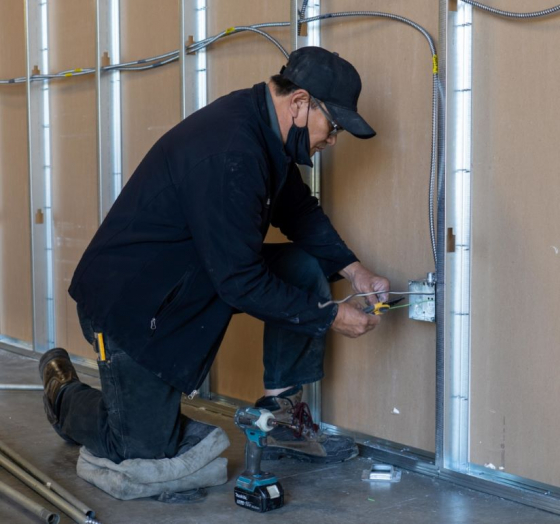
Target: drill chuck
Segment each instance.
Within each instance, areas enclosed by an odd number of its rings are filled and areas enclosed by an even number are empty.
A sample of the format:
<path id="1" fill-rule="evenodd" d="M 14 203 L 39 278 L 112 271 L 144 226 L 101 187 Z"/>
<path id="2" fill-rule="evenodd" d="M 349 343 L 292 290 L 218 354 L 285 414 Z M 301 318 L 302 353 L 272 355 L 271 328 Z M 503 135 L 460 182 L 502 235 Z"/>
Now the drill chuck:
<path id="1" fill-rule="evenodd" d="M 235 424 L 243 430 L 252 429 L 257 431 L 259 430 L 265 433 L 273 429 L 274 415 L 268 410 L 249 407 L 238 409 L 235 415 Z"/>

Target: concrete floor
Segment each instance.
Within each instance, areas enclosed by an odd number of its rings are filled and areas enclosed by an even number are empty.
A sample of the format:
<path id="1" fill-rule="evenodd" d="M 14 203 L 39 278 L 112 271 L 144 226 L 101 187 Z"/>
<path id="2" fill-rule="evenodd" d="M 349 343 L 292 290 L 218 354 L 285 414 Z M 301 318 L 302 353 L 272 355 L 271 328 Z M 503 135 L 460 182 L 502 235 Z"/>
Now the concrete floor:
<path id="1" fill-rule="evenodd" d="M 264 469 L 275 472 L 286 491 L 284 508 L 265 514 L 259 514 L 237 507 L 233 501 L 233 483 L 244 467 L 244 438 L 229 417 L 190 407 L 184 407 L 186 415 L 223 427 L 233 443 L 225 454 L 229 461 L 229 480 L 227 484 L 208 490 L 208 497 L 200 502 L 183 505 L 169 505 L 146 499 L 125 502 L 116 500 L 76 476 L 75 468 L 79 449 L 62 441 L 49 425 L 43 413 L 42 393 L 30 391 L 0 391 L 0 439 L 96 511 L 97 517 L 102 524 L 155 523 L 159 524 L 280 523 L 313 522 L 317 524 L 364 524 L 368 523 L 399 524 L 529 524 L 560 523 L 560 516 L 551 514 L 420 475 L 403 471 L 401 483 L 395 484 L 370 484 L 361 480 L 361 472 L 372 464 L 369 460 L 358 458 L 343 464 L 324 466 L 301 464 L 291 460 L 263 463 Z M 20 384 L 39 383 L 37 361 L 0 350 L 0 383 Z M 23 524 L 40 522 L 37 518 L 0 495 L 0 524 Z M 0 467 L 0 480 L 47 507 L 48 503 Z M 70 524 L 73 520 L 61 513 L 61 524 Z M 97 385 L 96 378 L 82 377 L 88 384 Z"/>

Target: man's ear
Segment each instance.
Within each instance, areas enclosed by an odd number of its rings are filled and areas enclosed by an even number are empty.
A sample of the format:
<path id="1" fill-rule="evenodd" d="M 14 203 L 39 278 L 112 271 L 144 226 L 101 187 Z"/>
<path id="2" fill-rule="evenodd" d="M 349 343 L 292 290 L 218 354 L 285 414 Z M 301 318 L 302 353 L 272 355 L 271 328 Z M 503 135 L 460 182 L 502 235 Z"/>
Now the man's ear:
<path id="1" fill-rule="evenodd" d="M 292 118 L 296 119 L 302 110 L 307 111 L 308 105 L 310 101 L 310 95 L 306 90 L 302 89 L 298 89 L 290 95 L 290 103 L 289 108 Z"/>

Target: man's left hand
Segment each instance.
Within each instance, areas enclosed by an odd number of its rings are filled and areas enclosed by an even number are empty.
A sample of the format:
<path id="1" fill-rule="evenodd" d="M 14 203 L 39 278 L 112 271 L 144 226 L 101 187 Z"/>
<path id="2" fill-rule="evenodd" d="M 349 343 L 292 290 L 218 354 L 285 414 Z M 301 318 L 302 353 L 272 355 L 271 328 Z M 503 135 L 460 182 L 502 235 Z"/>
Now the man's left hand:
<path id="1" fill-rule="evenodd" d="M 359 262 L 354 262 L 339 272 L 340 274 L 351 282 L 355 292 L 360 293 L 378 292 L 365 298 L 368 305 L 372 305 L 378 302 L 388 302 L 389 295 L 386 292 L 390 290 L 390 284 L 389 280 L 374 273 L 365 267 Z"/>

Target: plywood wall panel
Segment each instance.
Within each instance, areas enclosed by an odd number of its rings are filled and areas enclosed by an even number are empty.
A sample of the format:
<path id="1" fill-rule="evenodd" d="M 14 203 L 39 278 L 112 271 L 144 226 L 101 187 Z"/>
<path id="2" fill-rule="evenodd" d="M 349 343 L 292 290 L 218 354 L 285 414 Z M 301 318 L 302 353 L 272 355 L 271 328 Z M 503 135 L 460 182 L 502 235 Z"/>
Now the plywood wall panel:
<path id="1" fill-rule="evenodd" d="M 263 37 L 250 32 L 245 32 L 227 37 L 208 48 L 208 65 L 209 101 L 213 100 L 234 90 L 250 87 L 256 83 L 267 80 L 272 75 L 277 73 L 286 61 L 281 52 Z M 208 35 L 214 35 L 230 27 L 241 25 L 249 25 L 264 22 L 275 22 L 290 21 L 289 2 L 255 2 L 251 0 L 238 0 L 234 2 L 225 2 L 221 0 L 208 0 L 207 14 L 209 22 Z M 289 27 L 285 28 L 264 28 L 290 52 Z"/>
<path id="2" fill-rule="evenodd" d="M 252 402 L 262 395 L 263 383 L 262 347 L 263 323 L 244 314 L 238 314 L 233 318 L 211 373 L 211 388 L 213 392 L 223 395 Z M 231 36 L 209 48 L 208 63 L 209 102 L 234 90 L 249 87 L 268 78 L 279 71 L 286 61 L 279 50 L 261 36 L 250 33 L 245 33 Z M 256 2 L 248 0 L 229 2 L 221 0 L 208 0 L 209 34 L 214 35 L 229 27 L 240 25 L 248 25 L 263 22 L 290 21 L 289 2 Z M 267 30 L 289 50 L 289 28 L 274 28 Z M 282 236 L 272 230 L 267 241 L 274 242 L 282 242 Z"/>
<path id="3" fill-rule="evenodd" d="M 360 111 L 378 133 L 375 138 L 363 141 L 343 133 L 335 147 L 323 156 L 322 204 L 340 233 L 366 266 L 390 279 L 392 290 L 406 290 L 408 280 L 421 278 L 434 269 L 428 229 L 428 190 L 431 138 L 432 60 L 428 44 L 422 35 L 411 27 L 390 20 L 354 18 L 322 23 L 322 46 L 337 52 L 356 66 L 362 77 L 363 89 L 359 104 Z M 330 336 L 323 390 L 323 421 L 419 448 L 433 451 L 435 426 L 435 326 L 408 320 L 407 309 L 401 309 L 384 316 L 380 325 L 374 332 L 355 340 L 336 335 Z M 437 40 L 438 2 L 433 0 L 411 1 L 399 0 L 371 2 L 359 1 L 324 0 L 321 4 L 322 12 L 373 10 L 392 13 L 407 17 L 425 27 Z M 333 286 L 334 295 L 339 298 L 353 292 L 346 282 Z"/>
<path id="4" fill-rule="evenodd" d="M 148 151 L 157 140 L 180 120 L 180 70 L 178 62 L 153 70 L 121 74 L 122 96 L 123 171 L 124 181 L 128 179 Z M 162 0 L 155 2 L 148 0 L 121 0 L 121 63 L 159 55 L 179 48 L 179 2 L 175 0 Z"/>
<path id="5" fill-rule="evenodd" d="M 49 86 L 51 104 L 52 186 L 54 234 L 53 244 L 55 291 L 56 342 L 71 352 L 82 356 L 93 357 L 93 351 L 84 339 L 77 319 L 75 302 L 67 293 L 75 268 L 98 226 L 98 206 L 96 144 L 96 96 L 94 75 L 50 81 Z M 96 62 L 95 41 L 95 0 L 61 0 L 49 3 L 49 55 L 51 72 L 83 67 L 94 67 Z"/>
<path id="6" fill-rule="evenodd" d="M 472 346 L 471 460 L 479 465 L 491 464 L 513 474 L 560 486 L 560 467 L 551 457 L 557 456 L 560 425 L 560 384 L 558 380 L 560 327 L 557 319 L 560 314 L 560 152 L 558 145 L 560 130 L 560 104 L 558 98 L 560 71 L 557 51 L 560 46 L 560 16 L 523 23 L 500 19 L 476 12 L 474 18 L 473 123 Z M 490 5 L 517 11 L 531 11 L 551 6 L 544 0 L 521 0 L 506 2 L 494 0 Z"/>
<path id="7" fill-rule="evenodd" d="M 25 84 L 0 86 L 0 297 L 0 334 L 28 342 L 32 341 L 31 296 L 31 272 L 28 167 L 27 107 L 26 88 Z M 22 2 L 18 0 L 6 0 L 0 3 L 0 78 L 7 79 L 25 76 L 25 53 L 24 12 Z"/>

